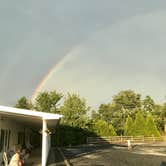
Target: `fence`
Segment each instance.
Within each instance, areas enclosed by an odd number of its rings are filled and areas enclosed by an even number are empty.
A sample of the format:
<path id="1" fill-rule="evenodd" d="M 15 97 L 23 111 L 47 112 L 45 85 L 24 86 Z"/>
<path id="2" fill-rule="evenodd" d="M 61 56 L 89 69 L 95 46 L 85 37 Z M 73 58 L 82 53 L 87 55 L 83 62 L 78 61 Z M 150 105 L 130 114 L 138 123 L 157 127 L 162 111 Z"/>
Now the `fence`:
<path id="1" fill-rule="evenodd" d="M 153 137 L 137 136 L 114 136 L 110 137 L 87 137 L 87 143 L 90 144 L 99 144 L 106 143 L 115 144 L 119 144 L 123 143 L 122 144 L 127 142 L 127 140 L 129 140 L 133 143 L 153 143 L 162 142 L 166 140 L 165 137 L 157 137 L 151 136 Z"/>

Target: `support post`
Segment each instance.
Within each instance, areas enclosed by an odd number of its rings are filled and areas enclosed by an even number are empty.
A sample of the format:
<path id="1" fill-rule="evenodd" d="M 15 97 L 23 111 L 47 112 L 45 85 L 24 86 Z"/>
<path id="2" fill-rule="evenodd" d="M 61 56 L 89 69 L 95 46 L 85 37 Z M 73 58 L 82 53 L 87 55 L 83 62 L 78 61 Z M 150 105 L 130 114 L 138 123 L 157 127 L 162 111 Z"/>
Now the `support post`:
<path id="1" fill-rule="evenodd" d="M 44 118 L 43 120 L 43 124 L 42 135 L 42 166 L 46 166 L 47 158 L 47 135 L 46 131 L 47 129 L 47 122 Z"/>

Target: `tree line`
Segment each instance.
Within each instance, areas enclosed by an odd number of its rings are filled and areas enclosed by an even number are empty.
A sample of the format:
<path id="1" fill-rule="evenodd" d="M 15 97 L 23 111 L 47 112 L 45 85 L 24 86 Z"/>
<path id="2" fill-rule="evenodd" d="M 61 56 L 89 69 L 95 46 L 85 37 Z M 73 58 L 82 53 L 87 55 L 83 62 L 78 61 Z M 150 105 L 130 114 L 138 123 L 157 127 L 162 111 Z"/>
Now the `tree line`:
<path id="1" fill-rule="evenodd" d="M 160 105 L 155 103 L 153 99 L 149 95 L 142 99 L 141 95 L 131 90 L 124 90 L 113 96 L 111 101 L 108 103 L 101 104 L 98 109 L 94 110 L 88 106 L 85 99 L 80 97 L 78 94 L 70 94 L 70 93 L 66 96 L 56 91 L 48 91 L 39 93 L 34 102 L 30 102 L 26 97 L 21 97 L 17 102 L 15 106 L 18 108 L 22 108 L 40 111 L 45 112 L 56 113 L 64 115 L 59 125 L 56 129 L 57 131 L 54 137 L 53 142 L 57 145 L 67 145 L 71 144 L 73 145 L 78 144 L 85 143 L 87 136 L 113 136 L 117 135 L 136 136 L 155 136 L 159 137 L 164 134 L 164 130 L 166 113 L 166 103 Z"/>

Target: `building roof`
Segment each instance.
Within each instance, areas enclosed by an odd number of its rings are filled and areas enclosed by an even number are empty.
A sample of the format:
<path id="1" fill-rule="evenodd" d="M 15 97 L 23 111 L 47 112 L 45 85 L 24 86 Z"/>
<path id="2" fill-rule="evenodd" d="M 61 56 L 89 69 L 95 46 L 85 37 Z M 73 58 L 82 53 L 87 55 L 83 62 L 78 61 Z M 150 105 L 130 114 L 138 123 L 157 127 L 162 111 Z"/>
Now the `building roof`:
<path id="1" fill-rule="evenodd" d="M 23 124 L 30 125 L 36 127 L 41 127 L 42 121 L 43 120 L 47 120 L 48 124 L 48 126 L 52 127 L 56 126 L 57 123 L 60 118 L 62 118 L 62 115 L 50 113 L 40 112 L 39 111 L 23 109 L 11 107 L 5 106 L 0 106 L 0 117 L 4 119 L 10 119 L 19 122 Z"/>

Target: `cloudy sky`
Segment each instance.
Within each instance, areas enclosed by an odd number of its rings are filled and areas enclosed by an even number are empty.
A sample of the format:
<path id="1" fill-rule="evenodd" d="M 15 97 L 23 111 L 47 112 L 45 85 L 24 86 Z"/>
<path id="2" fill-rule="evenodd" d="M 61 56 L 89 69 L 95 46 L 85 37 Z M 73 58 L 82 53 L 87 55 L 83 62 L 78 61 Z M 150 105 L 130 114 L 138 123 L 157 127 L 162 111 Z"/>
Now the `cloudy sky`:
<path id="1" fill-rule="evenodd" d="M 24 0 L 0 0 L 0 96 L 0 105 L 13 105 L 20 96 L 26 96 L 30 98 L 36 89 L 39 91 L 56 89 L 61 92 L 65 93 L 69 92 L 78 93 L 83 97 L 87 99 L 89 105 L 96 107 L 101 103 L 111 101 L 112 96 L 121 90 L 127 89 L 131 89 L 144 95 L 150 95 L 154 98 L 156 102 L 163 102 L 166 95 L 166 76 L 165 78 L 166 64 L 166 1 L 162 0 L 106 0 Z M 42 86 L 38 86 L 52 68 L 52 72 L 46 80 L 42 82 Z"/>

